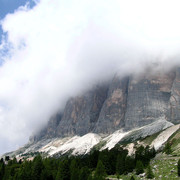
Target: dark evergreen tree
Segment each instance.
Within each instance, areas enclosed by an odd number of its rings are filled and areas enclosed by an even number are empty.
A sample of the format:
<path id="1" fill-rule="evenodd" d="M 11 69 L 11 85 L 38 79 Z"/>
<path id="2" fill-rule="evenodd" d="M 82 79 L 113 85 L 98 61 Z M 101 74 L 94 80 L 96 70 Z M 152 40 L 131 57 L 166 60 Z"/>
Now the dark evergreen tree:
<path id="1" fill-rule="evenodd" d="M 56 176 L 56 180 L 62 180 L 62 178 L 61 174 L 60 169 L 59 169 Z"/>
<path id="2" fill-rule="evenodd" d="M 135 159 L 133 157 L 127 156 L 125 160 L 125 171 L 128 172 L 132 172 L 135 167 Z"/>
<path id="3" fill-rule="evenodd" d="M 33 161 L 32 174 L 32 179 L 35 180 L 40 180 L 42 169 L 43 171 L 44 165 L 43 167 L 42 157 L 39 155 L 35 157 Z"/>
<path id="4" fill-rule="evenodd" d="M 107 149 L 105 150 L 104 150 L 100 153 L 99 158 L 99 159 L 103 164 L 105 168 L 107 174 L 110 174 L 108 175 L 112 174 L 113 169 L 112 171 L 113 168 L 111 162 L 112 161 L 113 161 L 110 157 L 110 153 Z"/>
<path id="5" fill-rule="evenodd" d="M 180 176 L 180 158 L 178 161 L 177 169 L 178 167 L 178 176 Z"/>
<path id="6" fill-rule="evenodd" d="M 101 160 L 99 160 L 95 171 L 94 178 L 96 180 L 104 180 L 106 176 L 106 173 L 105 168 Z"/>
<path id="7" fill-rule="evenodd" d="M 147 168 L 146 177 L 149 179 L 153 179 L 154 177 L 154 175 L 151 167 L 150 164 L 149 164 Z"/>
<path id="8" fill-rule="evenodd" d="M 110 150 L 106 150 L 99 152 L 95 151 L 90 154 L 85 155 L 81 156 L 72 156 L 70 157 L 66 156 L 62 156 L 58 158 L 48 158 L 42 159 L 41 155 L 36 156 L 33 161 L 28 161 L 24 160 L 20 163 L 15 159 L 6 161 L 6 165 L 2 158 L 0 161 L 0 180 L 1 180 L 3 176 L 3 180 L 47 180 L 88 180 L 104 180 L 107 174 L 106 169 L 109 174 L 113 174 L 117 173 L 117 175 L 132 171 L 135 165 L 135 159 L 137 163 L 136 168 L 138 173 L 142 173 L 144 168 L 139 168 L 138 163 L 141 158 L 143 159 L 143 162 L 149 161 L 153 154 L 150 148 L 148 147 L 145 148 L 141 147 L 137 149 L 136 156 L 135 154 L 136 159 L 131 157 L 127 156 L 128 152 L 129 151 L 125 150 L 118 145 L 116 147 Z M 94 171 L 95 169 L 95 173 L 91 173 Z M 96 162 L 98 158 L 98 163 Z"/>
<path id="9" fill-rule="evenodd" d="M 89 176 L 90 172 L 88 168 L 89 167 L 84 166 L 86 167 L 82 167 L 79 174 L 79 180 L 87 180 Z M 77 179 L 76 178 L 76 180 L 77 180 Z"/>
<path id="10" fill-rule="evenodd" d="M 136 174 L 138 175 L 142 173 L 144 173 L 144 167 L 142 161 L 138 160 L 136 163 Z"/>
<path id="11" fill-rule="evenodd" d="M 168 141 L 165 146 L 163 151 L 167 154 L 171 154 L 172 152 L 171 145 Z"/>
<path id="12" fill-rule="evenodd" d="M 120 148 L 117 146 L 116 146 L 110 150 L 109 151 L 107 155 L 108 157 L 109 167 L 108 165 L 108 170 L 106 170 L 107 174 L 111 175 L 116 173 L 117 158 L 118 154 L 120 154 L 121 152 L 120 153 Z M 122 153 L 123 151 L 122 155 L 123 154 L 127 153 L 125 152 L 127 151 L 122 149 Z"/>
<path id="13" fill-rule="evenodd" d="M 17 178 L 15 179 L 20 180 L 24 180 L 24 179 L 28 180 L 32 180 L 33 179 L 32 174 L 32 166 L 33 162 L 29 161 L 30 162 L 26 161 L 21 164 L 19 169 L 16 175 Z"/>
<path id="14" fill-rule="evenodd" d="M 5 166 L 4 161 L 1 161 L 0 164 L 0 180 L 4 178 L 3 177 L 5 173 Z"/>
<path id="15" fill-rule="evenodd" d="M 134 176 L 131 176 L 130 180 L 135 180 Z"/>
<path id="16" fill-rule="evenodd" d="M 93 180 L 93 177 L 91 173 L 88 178 L 88 180 Z"/>
<path id="17" fill-rule="evenodd" d="M 10 159 L 10 157 L 9 156 L 5 156 L 5 161 L 9 161 Z"/>
<path id="18" fill-rule="evenodd" d="M 79 170 L 78 165 L 76 159 L 74 159 L 71 161 L 70 168 L 71 180 L 78 180 L 79 178 Z"/>
<path id="19" fill-rule="evenodd" d="M 145 150 L 145 149 L 142 145 L 136 149 L 135 155 L 135 159 L 136 161 L 141 160 L 139 161 L 144 162 Z"/>
<path id="20" fill-rule="evenodd" d="M 154 145 L 150 150 L 150 157 L 151 159 L 155 157 L 156 155 L 156 151 L 154 147 Z"/>
<path id="21" fill-rule="evenodd" d="M 123 154 L 118 154 L 116 166 L 116 174 L 122 175 L 125 171 L 125 155 Z"/>
<path id="22" fill-rule="evenodd" d="M 69 163 L 67 159 L 66 159 L 62 161 L 61 161 L 59 165 L 58 174 L 57 172 L 56 180 L 70 180 L 70 170 Z"/>
<path id="23" fill-rule="evenodd" d="M 89 159 L 89 168 L 96 168 L 99 157 L 99 151 L 97 150 L 95 150 L 91 152 L 88 159 Z"/>

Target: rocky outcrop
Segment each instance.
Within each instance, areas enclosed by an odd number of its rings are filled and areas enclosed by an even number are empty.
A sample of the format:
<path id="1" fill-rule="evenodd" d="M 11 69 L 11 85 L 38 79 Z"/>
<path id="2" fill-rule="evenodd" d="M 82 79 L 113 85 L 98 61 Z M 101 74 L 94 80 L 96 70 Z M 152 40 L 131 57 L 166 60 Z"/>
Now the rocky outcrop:
<path id="1" fill-rule="evenodd" d="M 179 123 L 180 123 L 180 68 L 177 68 L 176 71 L 176 76 L 173 82 L 171 93 L 170 102 L 170 110 L 169 114 L 170 118 L 170 121 L 176 124 Z"/>
<path id="2" fill-rule="evenodd" d="M 78 135 L 83 135 L 91 132 L 101 134 L 111 134 L 116 130 L 121 128 L 126 131 L 147 125 L 159 120 L 165 120 L 175 124 L 180 123 L 180 68 L 167 73 L 146 74 L 139 76 L 132 76 L 121 79 L 116 76 L 110 82 L 105 85 L 100 85 L 80 96 L 69 99 L 63 112 L 59 115 L 53 116 L 44 130 L 38 135 L 36 139 L 71 136 Z"/>
<path id="3" fill-rule="evenodd" d="M 46 127 L 44 128 L 37 134 L 33 137 L 30 138 L 33 138 L 29 140 L 31 141 L 37 141 L 43 138 L 43 139 L 47 139 L 52 138 L 57 136 L 57 127 L 59 124 L 62 118 L 62 114 L 57 113 L 57 114 L 51 117 Z"/>
<path id="4" fill-rule="evenodd" d="M 127 110 L 125 116 L 125 128 L 129 130 L 130 129 L 132 129 L 136 127 L 140 127 L 151 123 L 157 120 L 162 119 L 170 120 L 169 113 L 170 106 L 169 105 L 169 101 L 171 94 L 171 90 L 174 80 L 175 76 L 175 72 L 168 72 L 170 73 L 162 74 L 158 74 L 151 76 L 131 77 L 129 81 L 128 91 L 127 106 Z"/>
<path id="5" fill-rule="evenodd" d="M 57 128 L 57 135 L 62 136 L 69 136 L 77 134 L 78 135 L 83 135 L 87 133 L 92 131 L 94 129 L 99 117 L 99 114 L 105 101 L 107 97 L 107 89 L 108 89 L 106 85 L 101 85 L 103 86 L 98 86 L 93 90 L 88 92 L 82 96 L 78 97 L 72 98 L 67 102 L 62 118 Z"/>
<path id="6" fill-rule="evenodd" d="M 129 78 L 119 79 L 118 77 L 114 77 L 114 78 L 110 84 L 109 87 L 107 99 L 105 101 L 102 107 L 97 123 L 94 130 L 95 133 L 107 133 L 109 134 L 122 127 L 124 127 L 125 123 L 124 120 L 126 111 L 127 99 L 127 94 Z"/>

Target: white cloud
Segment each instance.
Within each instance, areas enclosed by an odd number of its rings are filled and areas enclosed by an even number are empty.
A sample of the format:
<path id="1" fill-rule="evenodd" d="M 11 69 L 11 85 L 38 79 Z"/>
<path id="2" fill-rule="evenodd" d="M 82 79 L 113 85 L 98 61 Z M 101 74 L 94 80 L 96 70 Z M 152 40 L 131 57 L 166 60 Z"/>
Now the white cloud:
<path id="1" fill-rule="evenodd" d="M 26 6 L 17 10 L 14 14 L 9 14 L 1 23 L 4 31 L 8 35 L 2 45 L 0 45 L 0 59 L 4 59 L 4 64 L 0 68 L 0 147 L 5 147 L 0 149 L 0 153 L 10 150 L 26 142 L 30 135 L 35 131 L 43 124 L 48 121 L 49 117 L 63 106 L 68 97 L 75 95 L 93 86 L 94 83 L 108 78 L 118 70 L 121 75 L 135 72 L 142 71 L 145 66 L 153 61 L 164 64 L 169 64 L 169 58 L 171 64 L 175 64 L 178 58 L 170 59 L 179 55 L 178 53 L 180 45 L 180 24 L 179 20 L 180 14 L 179 8 L 180 2 L 176 0 L 172 1 L 160 0 L 153 0 L 149 1 L 139 0 L 135 1 L 131 0 L 123 1 L 125 0 L 76 0 L 58 1 L 42 0 L 31 10 Z M 6 48 L 7 54 L 1 53 Z"/>

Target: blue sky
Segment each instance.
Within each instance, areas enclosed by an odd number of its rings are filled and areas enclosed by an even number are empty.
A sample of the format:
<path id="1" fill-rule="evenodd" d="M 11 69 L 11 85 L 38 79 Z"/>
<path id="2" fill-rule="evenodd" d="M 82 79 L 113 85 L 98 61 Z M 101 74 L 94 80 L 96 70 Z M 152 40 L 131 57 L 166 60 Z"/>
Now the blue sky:
<path id="1" fill-rule="evenodd" d="M 18 7 L 26 4 L 26 2 L 30 2 L 31 5 L 33 5 L 33 1 L 31 0 L 0 0 L 0 16 L 1 20 L 7 13 L 13 13 L 15 9 L 19 8 Z"/>
<path id="2" fill-rule="evenodd" d="M 32 0 L 0 0 L 0 19 L 2 19 L 9 13 L 13 13 L 18 7 L 26 4 L 26 2 L 29 2 L 32 7 L 33 5 L 34 4 Z M 0 27 L 0 42 L 1 40 L 2 31 L 1 26 Z"/>

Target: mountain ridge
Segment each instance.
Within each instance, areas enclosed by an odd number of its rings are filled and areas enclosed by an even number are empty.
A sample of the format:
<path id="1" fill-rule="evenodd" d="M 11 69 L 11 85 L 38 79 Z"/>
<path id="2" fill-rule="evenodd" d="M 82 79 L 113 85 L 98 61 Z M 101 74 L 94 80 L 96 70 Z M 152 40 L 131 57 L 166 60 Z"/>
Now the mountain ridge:
<path id="1" fill-rule="evenodd" d="M 176 124 L 180 124 L 180 67 L 167 72 L 157 72 L 154 74 L 141 74 L 137 76 L 132 75 L 128 77 L 120 78 L 116 75 L 112 80 L 107 83 L 97 85 L 92 89 L 79 96 L 70 98 L 67 102 L 63 112 L 60 112 L 51 117 L 46 127 L 38 133 L 30 138 L 30 140 L 28 144 L 16 151 L 9 154 L 13 155 L 40 152 L 46 153 L 50 155 L 54 155 L 53 151 L 59 153 L 63 153 L 63 151 L 76 154 L 81 153 L 80 149 L 85 150 L 82 152 L 90 152 L 90 149 L 100 147 L 109 148 L 117 144 L 127 144 L 160 132 L 163 130 Z M 80 144 L 82 145 L 77 149 L 75 144 Z M 108 145 L 108 138 L 111 139 Z M 56 144 L 51 146 L 48 144 L 52 144 Z M 163 144 L 161 142 L 160 148 Z"/>
<path id="2" fill-rule="evenodd" d="M 80 96 L 71 98 L 67 102 L 63 112 L 57 114 L 52 117 L 45 128 L 30 139 L 33 141 L 38 141 L 44 138 L 62 137 L 78 135 L 82 136 L 88 133 L 106 134 L 110 134 L 117 130 L 122 128 L 127 131 L 147 125 L 160 119 L 164 119 L 175 124 L 180 123 L 180 67 L 167 72 L 156 72 L 155 74 L 149 73 L 136 76 L 132 75 L 128 77 L 120 78 L 116 75 L 111 81 L 105 84 L 98 85 L 89 91 Z"/>

